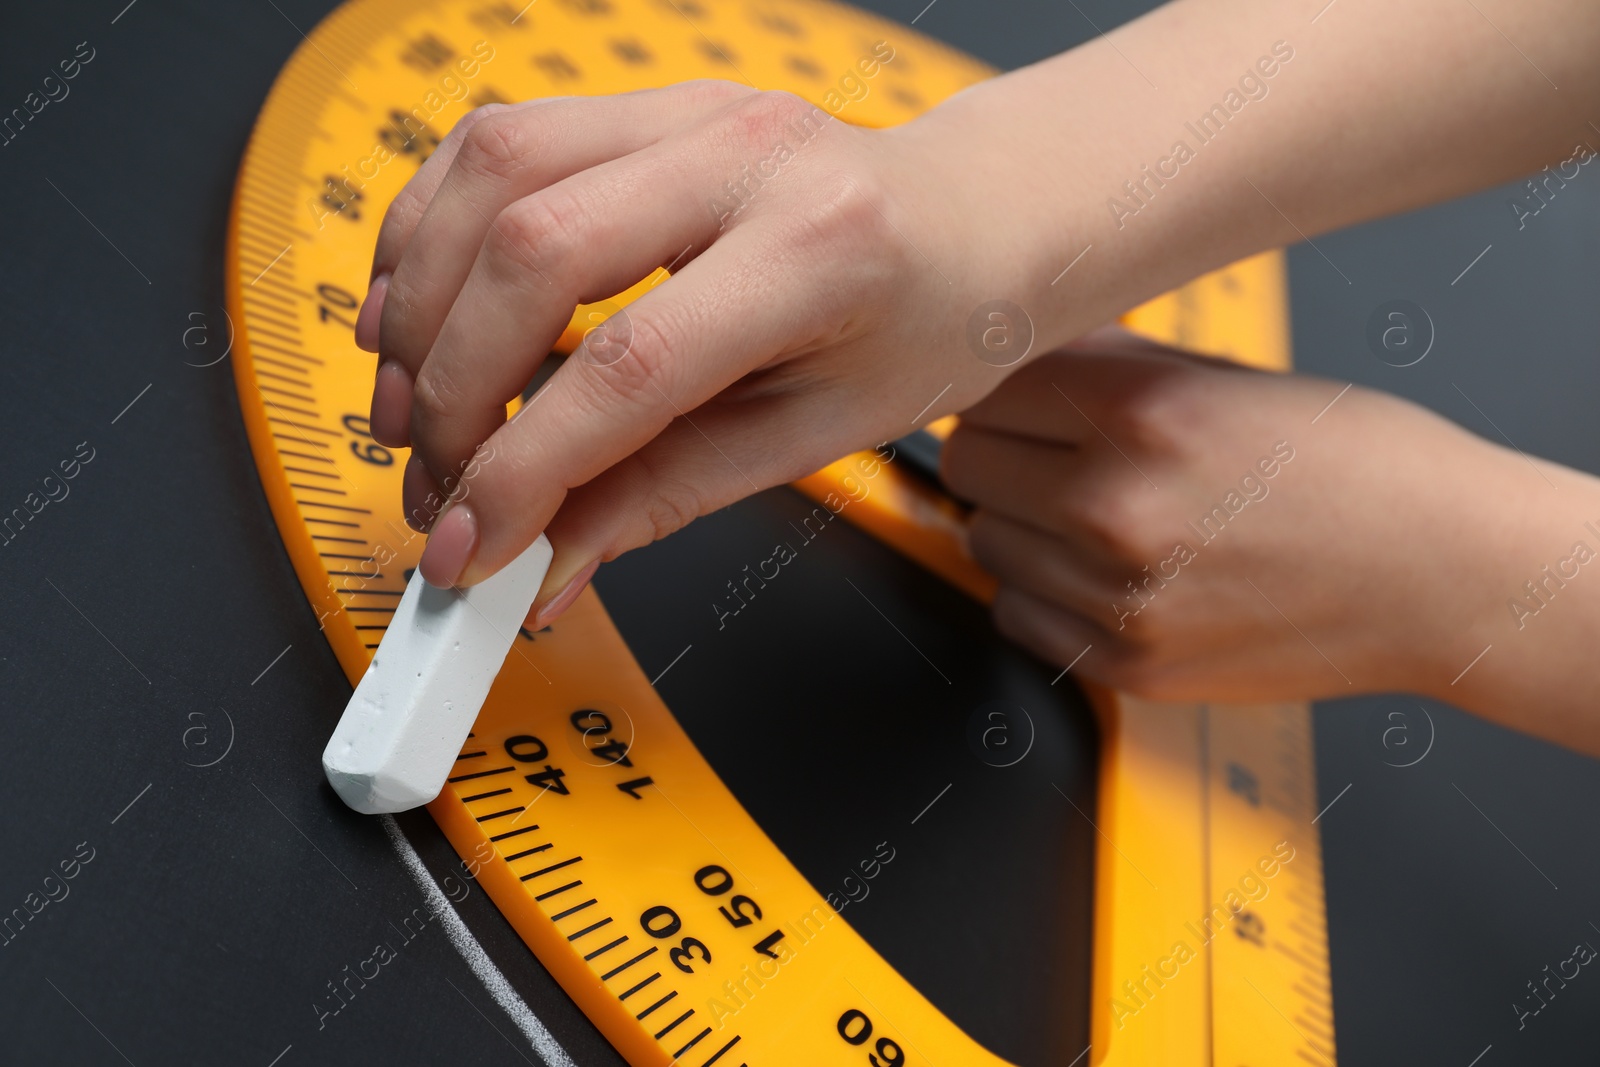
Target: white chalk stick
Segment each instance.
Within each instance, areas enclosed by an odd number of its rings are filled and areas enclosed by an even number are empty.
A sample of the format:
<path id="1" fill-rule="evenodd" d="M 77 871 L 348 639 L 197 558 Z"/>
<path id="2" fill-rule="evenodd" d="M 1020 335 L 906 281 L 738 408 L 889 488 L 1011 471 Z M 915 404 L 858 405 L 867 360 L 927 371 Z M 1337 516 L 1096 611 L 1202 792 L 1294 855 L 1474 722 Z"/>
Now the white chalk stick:
<path id="1" fill-rule="evenodd" d="M 327 780 L 350 807 L 367 814 L 394 813 L 425 804 L 438 795 L 548 570 L 553 553 L 544 535 L 493 577 L 464 590 L 433 587 L 415 572 L 366 673 L 362 677 L 322 756 Z"/>

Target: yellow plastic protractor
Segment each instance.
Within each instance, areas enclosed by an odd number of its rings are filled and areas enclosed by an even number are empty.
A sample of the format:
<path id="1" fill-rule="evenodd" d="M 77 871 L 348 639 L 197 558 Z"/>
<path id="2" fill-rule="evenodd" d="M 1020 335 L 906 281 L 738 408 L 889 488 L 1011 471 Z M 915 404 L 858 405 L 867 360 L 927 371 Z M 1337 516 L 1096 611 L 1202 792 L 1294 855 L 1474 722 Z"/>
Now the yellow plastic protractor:
<path id="1" fill-rule="evenodd" d="M 399 516 L 401 457 L 371 440 L 365 418 L 375 362 L 353 346 L 352 328 L 383 209 L 452 125 L 475 104 L 561 94 L 619 92 L 709 75 L 795 92 L 848 121 L 877 126 L 900 122 L 993 71 L 911 31 L 832 3 L 687 0 L 547 0 L 534 4 L 432 0 L 355 0 L 334 12 L 290 59 L 267 100 L 242 165 L 228 241 L 228 302 L 240 330 L 235 365 L 245 422 L 269 502 L 300 580 L 349 679 L 360 678 L 423 547 Z M 901 977 L 812 888 L 726 789 L 658 698 L 591 591 L 550 631 L 517 639 L 446 789 L 428 809 L 540 961 L 631 1064 L 998 1064 Z M 1116 884 L 1098 908 L 1105 945 L 1137 921 L 1115 903 Z M 570 349 L 593 318 L 580 308 L 562 344 Z M 1192 759 L 1176 772 L 1197 789 L 1208 780 Z M 1112 1037 L 1088 1058 L 1124 1062 Z M 1126 793 L 1140 782 L 1112 775 Z"/>

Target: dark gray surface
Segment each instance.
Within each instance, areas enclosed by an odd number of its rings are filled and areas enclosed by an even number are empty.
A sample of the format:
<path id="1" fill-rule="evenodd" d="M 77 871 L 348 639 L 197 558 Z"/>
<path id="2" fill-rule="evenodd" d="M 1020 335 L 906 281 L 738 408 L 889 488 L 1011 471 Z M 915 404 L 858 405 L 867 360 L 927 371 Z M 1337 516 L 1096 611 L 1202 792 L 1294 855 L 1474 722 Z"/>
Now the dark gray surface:
<path id="1" fill-rule="evenodd" d="M 82 39 L 98 49 L 64 101 L 50 106 L 0 156 L 5 235 L 0 244 L 1 507 L 16 504 L 85 439 L 96 458 L 0 557 L 4 804 L 0 910 L 17 906 L 84 840 L 96 857 L 0 956 L 6 1055 L 37 1063 L 232 1062 L 323 1063 L 378 1045 L 405 1050 L 401 1062 L 520 1062 L 524 1044 L 435 927 L 424 932 L 367 992 L 319 1032 L 311 1005 L 331 980 L 421 900 L 378 827 L 343 810 L 323 787 L 316 758 L 345 690 L 271 527 L 245 445 L 227 367 L 190 369 L 183 331 L 220 318 L 220 244 L 234 169 L 253 115 L 279 65 L 325 5 L 168 3 L 106 4 L 8 9 L 0 21 L 0 107 L 13 107 Z M 1466 1064 L 1492 1043 L 1481 1067 L 1584 1056 L 1600 991 L 1579 978 L 1520 1033 L 1510 1006 L 1528 982 L 1587 938 L 1600 866 L 1581 831 L 1600 806 L 1596 765 L 1432 705 L 1438 741 L 1419 765 L 1381 743 L 1386 713 L 1416 704 L 1387 698 L 1327 705 L 1317 716 L 1324 816 L 1336 1006 L 1345 1063 Z M 1347 286 L 1309 249 L 1291 254 L 1297 358 L 1304 369 L 1400 391 L 1490 434 L 1458 385 L 1522 448 L 1595 471 L 1596 210 L 1600 181 L 1586 173 L 1521 233 L 1497 195 L 1318 240 L 1354 283 Z M 1041 57 L 1121 21 L 1132 9 L 1107 2 L 1055 6 L 940 0 L 916 25 L 1003 66 Z M 522 993 L 581 1064 L 617 1059 L 518 945 L 476 888 L 460 908 Z M 1429 360 L 1405 371 L 1380 365 L 1362 341 L 1371 309 L 1398 296 L 1427 306 L 1441 337 Z M 402 821 L 437 872 L 452 856 L 424 816 Z M 861 842 L 836 826 L 813 840 L 847 853 Z M 214 759 L 232 717 L 235 747 L 215 768 L 189 766 Z M 1449 282 L 1490 242 L 1495 247 L 1453 288 Z M 908 21 L 923 3 L 881 6 Z"/>

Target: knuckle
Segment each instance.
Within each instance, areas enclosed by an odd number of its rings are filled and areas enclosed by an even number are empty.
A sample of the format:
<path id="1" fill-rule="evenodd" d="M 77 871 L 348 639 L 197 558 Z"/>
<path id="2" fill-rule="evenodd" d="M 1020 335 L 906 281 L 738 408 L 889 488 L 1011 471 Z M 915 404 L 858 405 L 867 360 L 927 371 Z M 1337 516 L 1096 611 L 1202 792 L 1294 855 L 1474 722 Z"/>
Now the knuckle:
<path id="1" fill-rule="evenodd" d="M 1114 558 L 1139 561 L 1151 551 L 1156 522 L 1142 482 L 1137 486 L 1118 476 L 1105 487 L 1082 494 L 1076 501 L 1061 497 L 1055 501 L 1057 517 L 1085 531 L 1099 547 Z"/>
<path id="2" fill-rule="evenodd" d="M 465 141 L 468 135 L 482 122 L 495 116 L 516 110 L 512 105 L 504 103 L 489 103 L 473 108 L 450 128 L 439 148 L 447 153 L 453 149 L 458 149 Z M 449 158 L 447 154 L 441 156 L 437 150 L 435 153 L 441 160 Z"/>
<path id="3" fill-rule="evenodd" d="M 452 134 L 463 136 L 469 132 L 477 125 L 486 119 L 516 110 L 511 104 L 494 102 L 477 106 L 466 113 L 451 130 Z"/>
<path id="4" fill-rule="evenodd" d="M 903 235 L 916 229 L 910 219 L 890 220 L 898 212 L 892 197 L 886 195 L 878 178 L 870 173 L 851 174 L 839 171 L 819 175 L 808 183 L 807 202 L 794 212 L 789 238 L 791 247 L 803 258 L 847 264 L 848 289 L 862 299 L 877 300 L 889 298 L 925 265 Z"/>
<path id="5" fill-rule="evenodd" d="M 568 210 L 566 204 L 547 194 L 540 194 L 520 201 L 507 208 L 496 217 L 484 246 L 490 267 L 502 276 L 522 276 L 531 270 L 538 271 L 542 264 L 558 264 L 568 258 L 579 246 L 574 213 Z"/>
<path id="6" fill-rule="evenodd" d="M 388 242 L 395 242 L 412 232 L 423 216 L 432 197 L 432 179 L 422 179 L 420 175 L 407 182 L 385 210 L 380 228 L 380 249 Z M 446 145 L 461 144 L 478 124 L 495 115 L 514 110 L 509 104 L 485 104 L 467 113 L 451 130 L 444 140 Z M 425 171 L 432 172 L 449 158 L 448 153 L 436 152 L 424 166 Z"/>
<path id="7" fill-rule="evenodd" d="M 736 138 L 741 145 L 770 149 L 774 138 L 791 133 L 808 122 L 814 125 L 829 118 L 824 112 L 795 94 L 782 91 L 764 91 L 744 96 L 731 111 L 730 115 Z"/>
<path id="8" fill-rule="evenodd" d="M 656 315 L 646 316 L 630 316 L 630 335 L 622 357 L 603 363 L 584 362 L 585 377 L 589 381 L 592 399 L 602 406 L 619 399 L 629 406 L 650 406 L 670 391 L 663 379 L 669 366 L 673 365 L 677 343 L 674 337 L 677 332 Z"/>
<path id="9" fill-rule="evenodd" d="M 665 477 L 650 469 L 647 462 L 645 467 L 650 473 L 651 492 L 646 500 L 644 511 L 645 525 L 651 541 L 660 540 L 684 528 L 701 514 L 702 501 L 699 492 L 691 485 L 677 478 Z"/>
<path id="10" fill-rule="evenodd" d="M 455 392 L 439 373 L 425 366 L 416 379 L 413 389 L 412 419 L 414 432 L 421 430 L 425 432 L 426 427 L 446 418 L 458 409 L 458 398 Z"/>
<path id="11" fill-rule="evenodd" d="M 837 242 L 841 235 L 853 235 L 858 242 L 876 246 L 891 247 L 884 239 L 890 232 L 890 223 L 877 206 L 887 202 L 877 178 L 869 173 L 850 175 L 841 172 L 820 176 L 814 187 L 813 200 L 805 217 L 814 233 L 830 241 Z"/>
<path id="12" fill-rule="evenodd" d="M 695 104 L 709 105 L 728 104 L 753 96 L 758 92 L 741 83 L 723 79 L 704 78 L 690 80 L 678 84 L 675 89 Z"/>
<path id="13" fill-rule="evenodd" d="M 428 346 L 424 331 L 416 328 L 417 324 L 425 321 L 426 293 L 416 288 L 411 264 L 402 263 L 393 275 L 382 311 L 382 327 L 380 331 L 380 349 L 382 358 L 398 360 L 409 368 L 422 364 L 426 357 Z"/>
<path id="14" fill-rule="evenodd" d="M 903 298 L 908 278 L 916 278 L 925 265 L 892 225 L 899 225 L 902 233 L 915 228 L 905 219 L 892 224 L 875 205 L 882 205 L 893 216 L 895 208 L 872 191 L 876 183 L 869 176 L 822 170 L 794 186 L 781 211 L 768 214 L 771 224 L 765 236 L 775 260 L 808 269 L 817 264 L 828 264 L 826 280 L 817 286 L 814 296 L 847 322 L 859 307 L 876 306 Z"/>
<path id="15" fill-rule="evenodd" d="M 530 150 L 530 135 L 522 115 L 509 114 L 487 116 L 470 127 L 464 136 L 455 166 L 472 175 L 480 175 L 494 179 L 507 180 L 524 165 Z"/>
<path id="16" fill-rule="evenodd" d="M 1196 421 L 1199 414 L 1188 373 L 1181 370 L 1170 370 L 1131 386 L 1120 396 L 1114 408 L 1118 432 L 1128 444 L 1141 451 L 1164 454 L 1173 452 L 1197 431 Z"/>

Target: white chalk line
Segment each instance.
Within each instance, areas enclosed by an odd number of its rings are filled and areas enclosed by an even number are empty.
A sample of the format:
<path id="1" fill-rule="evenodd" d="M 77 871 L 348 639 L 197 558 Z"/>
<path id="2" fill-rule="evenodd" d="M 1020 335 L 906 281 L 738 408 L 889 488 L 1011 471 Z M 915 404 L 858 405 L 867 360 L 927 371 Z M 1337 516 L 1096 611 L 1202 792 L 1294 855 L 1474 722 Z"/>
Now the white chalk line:
<path id="1" fill-rule="evenodd" d="M 522 1032 L 548 1067 L 576 1067 L 575 1063 L 497 967 L 471 932 L 392 816 L 379 816 L 384 828 L 406 868 L 422 891 L 433 913 L 442 920 L 449 940 L 496 1002 Z"/>

